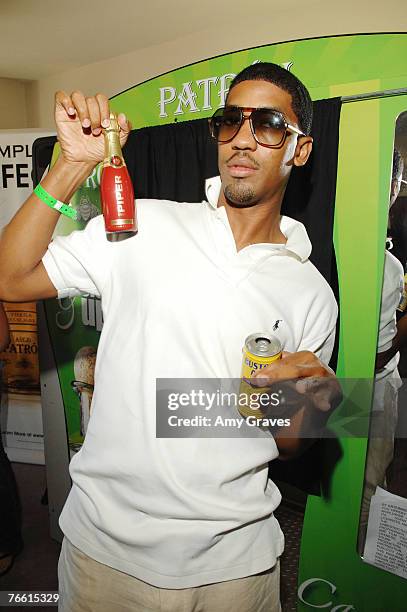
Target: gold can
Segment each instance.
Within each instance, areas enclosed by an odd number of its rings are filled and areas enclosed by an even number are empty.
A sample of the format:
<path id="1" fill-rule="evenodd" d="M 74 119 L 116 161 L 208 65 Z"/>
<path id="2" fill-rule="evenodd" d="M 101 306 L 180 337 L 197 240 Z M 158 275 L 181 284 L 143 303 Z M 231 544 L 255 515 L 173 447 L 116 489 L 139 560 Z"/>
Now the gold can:
<path id="1" fill-rule="evenodd" d="M 260 409 L 253 409 L 251 406 L 255 403 L 251 400 L 253 395 L 258 395 L 266 391 L 267 388 L 253 387 L 247 382 L 257 371 L 266 367 L 282 357 L 282 348 L 280 340 L 276 337 L 266 332 L 260 332 L 252 334 L 246 338 L 243 350 L 243 357 L 241 374 L 240 397 L 247 397 L 247 402 L 239 405 L 239 412 L 244 416 L 254 416 L 261 419 L 264 415 Z"/>
<path id="2" fill-rule="evenodd" d="M 38 356 L 38 342 L 37 325 L 36 302 L 28 303 L 3 303 L 10 329 L 10 343 L 4 352 L 0 353 L 0 359 L 4 362 L 3 379 L 4 389 L 12 393 L 29 394 L 40 394 L 40 376 Z"/>

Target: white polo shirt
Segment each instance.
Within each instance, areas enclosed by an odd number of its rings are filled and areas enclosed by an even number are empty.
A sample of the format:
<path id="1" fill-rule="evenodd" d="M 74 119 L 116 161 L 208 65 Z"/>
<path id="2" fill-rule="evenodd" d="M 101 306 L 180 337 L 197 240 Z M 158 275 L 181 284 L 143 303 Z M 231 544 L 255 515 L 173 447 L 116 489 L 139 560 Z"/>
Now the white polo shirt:
<path id="1" fill-rule="evenodd" d="M 286 244 L 254 244 L 238 252 L 224 207 L 217 208 L 220 179 L 209 181 L 206 201 L 197 204 L 150 200 L 137 200 L 139 233 L 125 242 L 111 243 L 106 240 L 102 215 L 90 221 L 85 230 L 54 239 L 42 261 L 60 297 L 85 292 L 101 296 L 104 320 L 97 356 L 92 413 L 84 445 L 69 466 L 73 485 L 59 522 L 67 538 L 90 557 L 162 588 L 184 588 L 251 575 L 272 567 L 283 550 L 283 535 L 273 514 L 282 497 L 268 475 L 268 462 L 279 455 L 273 438 L 215 438 L 157 439 L 155 435 L 155 378 L 239 378 L 244 338 L 256 331 L 275 331 L 287 351 L 309 349 L 328 362 L 333 346 L 337 308 L 331 289 L 308 259 L 311 246 L 302 224 L 282 216 L 281 229 L 288 239 Z"/>
<path id="2" fill-rule="evenodd" d="M 403 296 L 404 286 L 404 272 L 402 264 L 390 251 L 385 250 L 383 281 L 380 310 L 378 341 L 377 352 L 381 353 L 391 348 L 392 342 L 397 332 L 397 328 L 396 311 Z M 376 380 L 386 377 L 393 372 L 397 367 L 400 355 L 397 351 L 395 356 L 388 362 L 383 370 L 376 373 Z"/>

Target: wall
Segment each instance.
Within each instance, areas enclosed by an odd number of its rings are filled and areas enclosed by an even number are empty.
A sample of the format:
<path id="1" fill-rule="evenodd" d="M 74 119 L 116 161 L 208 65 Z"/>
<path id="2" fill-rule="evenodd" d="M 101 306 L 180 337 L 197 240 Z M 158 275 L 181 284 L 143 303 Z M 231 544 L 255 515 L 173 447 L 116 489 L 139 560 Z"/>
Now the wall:
<path id="1" fill-rule="evenodd" d="M 360 0 L 356 3 L 352 0 L 344 0 L 340 3 L 315 0 L 304 11 L 282 8 L 270 10 L 268 15 L 263 7 L 261 14 L 256 15 L 255 6 L 248 4 L 247 20 L 227 23 L 223 20 L 218 23 L 215 13 L 212 28 L 176 39 L 161 45 L 148 47 L 104 61 L 88 65 L 43 79 L 30 88 L 29 96 L 30 119 L 33 126 L 48 128 L 53 126 L 52 110 L 54 93 L 58 88 L 70 92 L 74 89 L 80 89 L 89 94 L 102 91 L 110 97 L 136 84 L 175 68 L 220 54 L 264 44 L 305 38 L 348 33 L 383 32 L 400 31 L 400 16 L 402 12 L 402 0 L 388 0 L 385 4 L 380 0 Z"/>
<path id="2" fill-rule="evenodd" d="M 0 129 L 16 129 L 29 127 L 27 117 L 27 99 L 28 95 L 29 81 L 25 81 L 5 78 L 0 78 Z M 37 117 L 31 119 L 36 122 Z"/>

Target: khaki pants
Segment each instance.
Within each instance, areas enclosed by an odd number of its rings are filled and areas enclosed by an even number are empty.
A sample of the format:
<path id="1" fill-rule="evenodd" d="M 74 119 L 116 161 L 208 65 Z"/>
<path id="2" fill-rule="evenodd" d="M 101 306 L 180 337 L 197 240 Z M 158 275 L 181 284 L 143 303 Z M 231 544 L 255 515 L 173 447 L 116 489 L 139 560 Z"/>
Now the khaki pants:
<path id="1" fill-rule="evenodd" d="M 111 568 L 92 559 L 80 551 L 64 537 L 58 567 L 60 599 L 58 610 L 64 612 L 281 612 L 279 597 L 279 561 L 273 569 L 263 573 L 245 578 L 191 588 L 181 589 L 166 589 L 155 587 L 127 574 Z"/>

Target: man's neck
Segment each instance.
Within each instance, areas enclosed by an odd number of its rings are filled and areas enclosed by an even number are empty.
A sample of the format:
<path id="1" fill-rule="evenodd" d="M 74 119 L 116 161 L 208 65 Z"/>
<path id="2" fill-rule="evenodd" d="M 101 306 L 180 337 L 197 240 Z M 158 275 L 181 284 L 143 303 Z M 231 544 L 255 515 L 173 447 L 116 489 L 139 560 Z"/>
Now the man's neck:
<path id="1" fill-rule="evenodd" d="M 236 245 L 237 252 L 250 244 L 265 243 L 286 244 L 286 238 L 280 228 L 281 212 L 280 214 L 281 204 L 261 203 L 252 206 L 241 208 L 233 206 L 224 198 L 220 197 L 218 203 L 218 207 L 225 206 L 225 208 Z"/>

